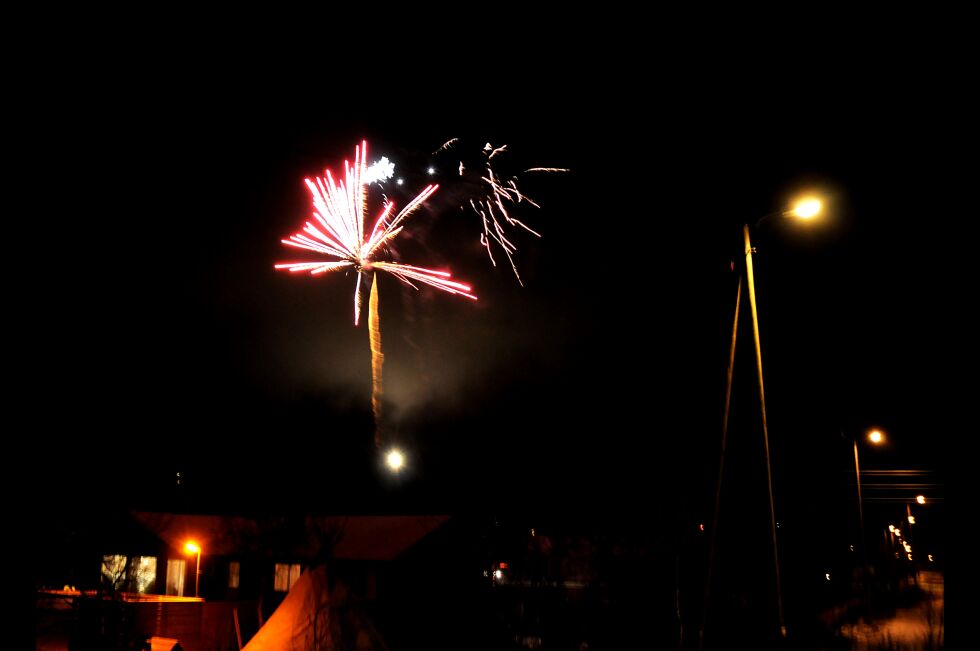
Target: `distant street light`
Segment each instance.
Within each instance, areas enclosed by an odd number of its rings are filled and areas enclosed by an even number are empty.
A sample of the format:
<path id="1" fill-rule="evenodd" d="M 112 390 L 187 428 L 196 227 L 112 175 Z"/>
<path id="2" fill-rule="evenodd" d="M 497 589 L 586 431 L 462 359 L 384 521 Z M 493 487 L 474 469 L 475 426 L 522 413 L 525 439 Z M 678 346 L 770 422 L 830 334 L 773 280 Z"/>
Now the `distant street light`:
<path id="1" fill-rule="evenodd" d="M 185 545 L 185 551 L 192 554 L 196 553 L 197 556 L 196 561 L 195 586 L 195 597 L 199 596 L 200 561 L 201 559 L 201 547 L 193 541 L 188 541 Z"/>
<path id="2" fill-rule="evenodd" d="M 911 504 L 906 501 L 906 516 L 909 526 L 908 531 L 910 542 L 913 536 L 912 532 L 913 526 L 917 524 L 916 518 L 911 511 Z M 925 504 L 925 497 L 922 495 L 918 495 L 915 501 L 919 504 Z"/>
<path id="3" fill-rule="evenodd" d="M 863 511 L 863 502 L 861 488 L 858 439 L 856 437 L 853 442 L 855 469 L 859 514 L 861 541 L 866 572 L 868 563 L 864 522 Z M 884 436 L 881 431 L 876 429 L 869 432 L 867 437 L 870 442 L 876 445 L 880 445 L 884 440 Z"/>

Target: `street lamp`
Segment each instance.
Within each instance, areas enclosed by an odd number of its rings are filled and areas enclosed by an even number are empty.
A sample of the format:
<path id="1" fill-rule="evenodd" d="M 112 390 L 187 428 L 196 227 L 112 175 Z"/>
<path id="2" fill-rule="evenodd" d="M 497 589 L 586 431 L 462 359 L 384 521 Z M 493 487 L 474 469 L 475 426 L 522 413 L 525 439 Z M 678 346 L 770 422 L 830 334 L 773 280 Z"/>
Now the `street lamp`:
<path id="1" fill-rule="evenodd" d="M 909 525 L 909 537 L 911 543 L 913 525 L 917 524 L 916 518 L 911 511 L 911 503 L 906 502 L 906 514 Z M 920 494 L 915 497 L 916 504 L 923 505 L 927 502 L 925 496 Z"/>
<path id="2" fill-rule="evenodd" d="M 762 427 L 763 429 L 770 519 L 780 633 L 784 638 L 787 634 L 782 604 L 781 583 L 771 469 L 758 317 L 756 302 L 752 254 L 756 251 L 751 244 L 749 224 L 744 224 L 743 228 L 746 262 L 745 278 L 748 285 L 752 319 Z M 724 409 L 722 425 L 721 451 L 710 539 L 703 614 L 699 636 L 699 649 L 703 648 L 715 551 L 726 450 L 739 317 L 741 311 L 743 282 L 740 277 L 737 291 L 727 371 Z M 816 217 L 822 210 L 822 202 L 814 197 L 805 197 L 795 203 L 790 210 L 767 214 L 755 222 L 755 227 L 772 216 L 791 216 L 806 220 Z"/>
<path id="3" fill-rule="evenodd" d="M 865 568 L 866 571 L 868 563 L 864 522 L 863 511 L 863 502 L 861 488 L 858 439 L 856 437 L 853 442 L 855 469 L 857 491 L 861 539 Z M 867 438 L 872 444 L 879 445 L 884 441 L 884 434 L 879 430 L 875 429 L 868 433 Z"/>
<path id="4" fill-rule="evenodd" d="M 754 279 L 754 272 L 752 255 L 755 251 L 751 243 L 749 224 L 744 224 L 743 229 L 746 263 L 746 276 L 752 320 L 762 428 L 763 430 L 771 529 L 780 633 L 784 638 L 787 634 L 784 617 L 781 593 L 781 586 L 773 493 L 769 442 L 764 387 L 760 338 Z M 803 219 L 810 219 L 821 213 L 822 205 L 821 200 L 811 197 L 806 197 L 797 202 L 791 210 L 765 216 L 757 221 L 756 226 L 772 215 L 791 216 Z"/>
<path id="5" fill-rule="evenodd" d="M 196 553 L 197 556 L 196 561 L 195 586 L 195 597 L 199 596 L 200 561 L 201 559 L 201 547 L 193 541 L 188 541 L 185 545 L 185 551 L 188 553 Z"/>

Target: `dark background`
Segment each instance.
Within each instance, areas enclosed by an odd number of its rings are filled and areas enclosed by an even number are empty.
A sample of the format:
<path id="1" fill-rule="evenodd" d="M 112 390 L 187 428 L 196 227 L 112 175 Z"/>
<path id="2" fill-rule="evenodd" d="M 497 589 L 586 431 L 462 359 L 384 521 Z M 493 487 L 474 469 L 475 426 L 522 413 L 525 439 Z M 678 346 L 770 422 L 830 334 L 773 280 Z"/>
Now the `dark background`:
<path id="1" fill-rule="evenodd" d="M 815 37 L 798 35 L 799 22 L 752 37 L 733 25 L 728 40 L 715 42 L 700 22 L 585 14 L 560 16 L 511 36 L 487 24 L 372 38 L 371 23 L 310 20 L 312 54 L 294 47 L 303 37 L 268 23 L 261 32 L 198 17 L 121 22 L 119 15 L 50 21 L 11 61 L 15 191 L 22 199 L 7 241 L 15 332 L 10 341 L 18 417 L 7 434 L 21 446 L 7 461 L 32 479 L 11 492 L 27 510 L 40 557 L 54 557 L 100 527 L 106 513 L 129 509 L 236 514 L 445 513 L 452 523 L 417 550 L 422 583 L 450 607 L 457 630 L 478 631 L 504 607 L 475 608 L 444 587 L 479 580 L 481 564 L 522 553 L 530 526 L 555 539 L 625 549 L 622 567 L 602 579 L 622 587 L 605 631 L 630 631 L 654 612 L 672 636 L 675 587 L 682 595 L 689 636 L 698 617 L 715 486 L 731 319 L 744 250 L 740 227 L 784 208 L 797 190 L 816 188 L 828 199 L 826 217 L 806 226 L 772 217 L 753 230 L 774 487 L 788 615 L 793 624 L 834 601 L 815 588 L 825 573 L 857 565 L 845 552 L 857 528 L 851 439 L 875 425 L 887 433 L 887 447 L 861 450 L 863 469 L 914 473 L 869 475 L 864 482 L 868 537 L 902 518 L 906 501 L 922 491 L 932 501 L 919 514 L 923 546 L 944 552 L 943 490 L 951 397 L 943 380 L 964 356 L 947 306 L 961 304 L 956 274 L 937 274 L 963 230 L 943 205 L 957 189 L 937 172 L 947 155 L 962 149 L 937 63 L 913 36 L 876 21 L 873 34 L 895 33 L 895 43 L 878 42 L 847 19 Z M 521 187 L 542 206 L 518 212 L 542 237 L 516 232 L 522 288 L 504 263 L 492 268 L 479 243 L 479 220 L 458 207 L 470 189 L 455 182 L 453 155 L 438 158 L 440 190 L 400 236 L 391 254 L 407 262 L 450 268 L 480 296 L 476 303 L 380 278 L 387 395 L 382 434 L 408 452 L 409 466 L 397 479 L 386 473 L 373 443 L 367 330 L 351 325 L 352 276 L 293 276 L 272 270 L 274 263 L 304 258 L 279 244 L 310 216 L 304 179 L 339 167 L 363 138 L 407 179 L 400 206 L 430 179 L 421 173 L 440 143 L 461 137 L 459 153 L 473 159 L 484 142 L 510 147 L 498 170 L 561 166 L 568 174 L 521 176 Z M 769 518 L 748 314 L 743 310 L 721 517 L 716 609 L 773 631 Z M 850 35 L 867 47 L 858 54 L 845 44 Z M 377 23 L 401 25 L 380 11 Z"/>
<path id="2" fill-rule="evenodd" d="M 939 124 L 922 96 L 926 76 L 914 67 L 810 60 L 793 71 L 719 61 L 687 66 L 627 49 L 592 56 L 563 42 L 554 58 L 545 44 L 522 60 L 450 69 L 442 62 L 373 74 L 372 62 L 344 67 L 341 57 L 310 71 L 283 62 L 208 53 L 154 55 L 92 44 L 30 78 L 18 139 L 29 145 L 24 166 L 29 201 L 17 247 L 24 346 L 17 345 L 30 417 L 24 428 L 39 505 L 71 501 L 80 508 L 110 498 L 125 507 L 224 513 L 292 509 L 322 512 L 621 512 L 629 518 L 655 507 L 686 523 L 708 518 L 716 473 L 727 347 L 742 247 L 740 226 L 782 208 L 797 189 L 816 187 L 829 196 L 828 217 L 805 227 L 771 218 L 753 232 L 777 509 L 816 516 L 843 508 L 852 458 L 848 437 L 877 425 L 889 433 L 889 447 L 861 458 L 870 467 L 940 470 L 945 433 L 932 419 L 938 401 L 931 347 L 946 289 L 928 281 L 933 150 Z M 339 166 L 363 137 L 407 176 L 409 191 L 421 189 L 429 153 L 454 136 L 471 157 L 484 142 L 510 146 L 500 164 L 515 171 L 538 165 L 571 168 L 566 175 L 523 175 L 522 188 L 542 206 L 519 213 L 543 238 L 516 233 L 522 288 L 504 264 L 493 269 L 478 242 L 479 220 L 459 207 L 449 164 L 443 188 L 413 220 L 395 250 L 405 261 L 451 267 L 481 298 L 475 303 L 381 278 L 387 393 L 385 436 L 405 446 L 411 467 L 395 480 L 382 471 L 372 443 L 368 334 L 351 323 L 352 276 L 310 278 L 273 271 L 277 261 L 301 259 L 278 242 L 299 228 L 311 208 L 302 179 Z M 732 491 L 745 491 L 744 504 L 765 504 L 747 312 L 743 313 L 732 428 Z"/>

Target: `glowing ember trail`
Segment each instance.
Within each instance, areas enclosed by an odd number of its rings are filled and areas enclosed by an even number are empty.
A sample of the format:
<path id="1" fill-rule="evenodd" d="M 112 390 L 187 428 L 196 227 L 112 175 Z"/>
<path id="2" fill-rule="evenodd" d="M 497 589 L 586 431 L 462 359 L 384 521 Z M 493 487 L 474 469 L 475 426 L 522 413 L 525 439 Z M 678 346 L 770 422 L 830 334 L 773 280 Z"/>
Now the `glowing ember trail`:
<path id="1" fill-rule="evenodd" d="M 370 347 L 372 356 L 372 408 L 376 425 L 375 438 L 375 443 L 379 448 L 382 444 L 380 426 L 381 418 L 381 403 L 383 395 L 383 381 L 382 377 L 384 357 L 382 350 L 382 343 L 380 327 L 380 315 L 378 301 L 378 292 L 377 275 L 373 280 L 370 293 L 368 319 Z"/>
<path id="2" fill-rule="evenodd" d="M 452 280 L 449 272 L 435 270 L 392 262 L 377 261 L 377 257 L 388 243 L 402 231 L 404 220 L 438 189 L 438 185 L 428 185 L 393 217 L 394 204 L 388 200 L 384 204 L 368 233 L 365 222 L 367 174 L 367 142 L 363 141 L 356 149 L 354 164 L 344 161 L 344 177 L 337 181 L 329 170 L 314 182 L 306 178 L 306 184 L 312 194 L 314 208 L 313 221 L 307 221 L 302 231 L 281 242 L 286 245 L 337 258 L 333 260 L 282 263 L 274 265 L 276 269 L 286 269 L 292 272 L 309 272 L 314 275 L 350 268 L 357 272 L 354 300 L 354 324 L 358 324 L 360 320 L 362 275 L 375 270 L 386 271 L 413 288 L 418 288 L 412 281 L 424 283 L 444 291 L 476 300 L 470 286 Z"/>
<path id="3" fill-rule="evenodd" d="M 492 159 L 507 151 L 507 144 L 496 148 L 487 142 L 482 151 L 481 169 L 475 173 L 480 189 L 480 195 L 468 201 L 470 207 L 482 220 L 481 244 L 486 250 L 492 264 L 496 266 L 492 248 L 495 243 L 504 253 L 519 283 L 523 285 L 512 255 L 518 250 L 507 231 L 508 227 L 518 227 L 538 237 L 542 236 L 510 213 L 508 208 L 524 202 L 537 208 L 541 207 L 521 192 L 517 184 L 517 176 L 501 177 L 495 172 L 491 163 Z M 454 147 L 458 142 L 459 138 L 453 138 L 439 147 L 433 154 L 437 155 Z M 564 168 L 554 168 L 538 167 L 525 170 L 525 172 L 569 172 Z M 464 178 L 471 173 L 461 160 L 458 167 L 459 176 Z"/>

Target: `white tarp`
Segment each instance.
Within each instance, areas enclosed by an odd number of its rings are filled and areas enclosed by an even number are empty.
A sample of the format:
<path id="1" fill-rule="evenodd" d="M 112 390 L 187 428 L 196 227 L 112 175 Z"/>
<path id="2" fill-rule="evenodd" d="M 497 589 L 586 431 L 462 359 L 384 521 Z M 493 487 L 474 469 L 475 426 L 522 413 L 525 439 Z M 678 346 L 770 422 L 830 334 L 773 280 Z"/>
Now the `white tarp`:
<path id="1" fill-rule="evenodd" d="M 388 650 L 378 633 L 363 614 L 348 605 L 346 589 L 338 582 L 330 592 L 325 565 L 305 571 L 292 587 L 283 601 L 270 618 L 244 647 L 242 651 L 309 651 L 349 648 L 352 641 L 357 651 Z"/>

